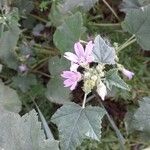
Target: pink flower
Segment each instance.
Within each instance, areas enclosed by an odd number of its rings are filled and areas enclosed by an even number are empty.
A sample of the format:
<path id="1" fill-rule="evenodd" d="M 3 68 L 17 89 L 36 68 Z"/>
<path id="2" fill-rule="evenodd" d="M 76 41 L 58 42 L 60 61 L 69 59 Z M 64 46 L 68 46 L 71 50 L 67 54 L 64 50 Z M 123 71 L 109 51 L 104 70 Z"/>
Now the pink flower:
<path id="1" fill-rule="evenodd" d="M 92 50 L 93 50 L 93 46 L 94 46 L 91 40 L 90 42 L 88 42 L 85 48 L 85 51 L 84 49 L 80 42 L 75 43 L 74 46 L 75 54 L 70 52 L 66 52 L 64 56 L 66 58 L 72 62 L 72 63 L 71 68 L 74 68 L 74 66 L 72 66 L 72 65 L 76 64 L 75 69 L 77 68 L 77 64 L 79 66 L 84 66 L 88 64 L 93 61 Z"/>
<path id="2" fill-rule="evenodd" d="M 28 68 L 26 64 L 22 64 L 18 67 L 20 72 L 23 73 L 29 70 L 28 69 Z"/>
<path id="3" fill-rule="evenodd" d="M 134 73 L 124 68 L 121 70 L 124 75 L 130 80 L 133 78 L 134 74 Z"/>
<path id="4" fill-rule="evenodd" d="M 69 71 L 62 71 L 64 72 L 60 75 L 64 78 L 65 78 L 64 85 L 64 87 L 70 87 L 70 90 L 74 90 L 77 84 L 81 79 L 81 74 L 79 72 Z"/>

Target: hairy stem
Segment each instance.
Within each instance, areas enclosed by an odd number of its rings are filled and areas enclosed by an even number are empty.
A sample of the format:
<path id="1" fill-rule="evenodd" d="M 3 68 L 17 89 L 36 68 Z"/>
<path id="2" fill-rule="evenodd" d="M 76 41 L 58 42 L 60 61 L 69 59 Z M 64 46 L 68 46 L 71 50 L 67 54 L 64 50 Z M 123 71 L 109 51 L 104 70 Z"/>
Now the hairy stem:
<path id="1" fill-rule="evenodd" d="M 121 27 L 121 23 L 95 23 L 92 22 L 88 24 L 91 25 L 101 27 L 113 27 L 111 28 L 115 27 L 119 27 L 120 28 Z"/>
<path id="2" fill-rule="evenodd" d="M 88 94 L 86 93 L 85 92 L 84 97 L 82 105 L 83 110 L 85 108 L 86 100 Z"/>
<path id="3" fill-rule="evenodd" d="M 118 51 L 116 52 L 119 52 L 129 46 L 135 42 L 136 42 L 136 39 L 132 39 L 132 40 L 124 44 L 116 50 Z"/>

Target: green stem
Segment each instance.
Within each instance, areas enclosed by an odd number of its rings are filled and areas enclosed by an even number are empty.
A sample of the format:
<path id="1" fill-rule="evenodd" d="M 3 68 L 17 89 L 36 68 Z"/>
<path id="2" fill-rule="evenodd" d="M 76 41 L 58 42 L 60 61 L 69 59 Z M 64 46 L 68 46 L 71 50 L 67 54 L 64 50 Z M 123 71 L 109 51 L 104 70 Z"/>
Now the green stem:
<path id="1" fill-rule="evenodd" d="M 119 22 L 120 22 L 120 19 L 116 12 L 114 10 L 109 4 L 106 0 L 102 0 L 104 3 L 110 10 L 114 15 Z"/>
<path id="2" fill-rule="evenodd" d="M 49 22 L 46 20 L 45 19 L 33 14 L 30 14 L 30 16 L 42 22 L 47 23 Z"/>
<path id="3" fill-rule="evenodd" d="M 45 63 L 45 60 L 46 62 L 49 58 L 50 57 L 45 57 L 47 58 L 42 59 L 36 64 L 31 67 L 32 70 L 35 70 L 37 67 L 38 66 L 43 63 Z"/>
<path id="4" fill-rule="evenodd" d="M 30 72 L 41 74 L 43 76 L 50 78 L 51 76 L 43 72 L 37 70 L 34 70 Z"/>
<path id="5" fill-rule="evenodd" d="M 129 46 L 135 42 L 136 42 L 136 39 L 133 39 L 127 43 L 122 45 L 122 46 L 117 49 L 117 52 L 119 52 Z"/>
<path id="6" fill-rule="evenodd" d="M 88 94 L 86 93 L 85 92 L 84 97 L 82 105 L 83 110 L 85 108 L 86 100 Z"/>
<path id="7" fill-rule="evenodd" d="M 131 37 L 120 46 L 117 48 L 119 49 L 125 45 L 129 42 L 134 38 L 135 38 L 135 35 L 132 35 Z"/>
<path id="8" fill-rule="evenodd" d="M 120 143 L 121 149 L 121 150 L 125 150 L 125 145 L 124 147 L 125 141 L 125 140 L 120 131 L 111 117 L 107 111 L 100 98 L 98 94 L 96 92 L 95 95 L 97 97 L 100 104 L 105 111 L 106 113 L 106 115 L 112 127 L 116 133 L 117 136 Z"/>
<path id="9" fill-rule="evenodd" d="M 100 27 L 121 27 L 121 23 L 89 23 L 89 25 L 97 26 Z"/>

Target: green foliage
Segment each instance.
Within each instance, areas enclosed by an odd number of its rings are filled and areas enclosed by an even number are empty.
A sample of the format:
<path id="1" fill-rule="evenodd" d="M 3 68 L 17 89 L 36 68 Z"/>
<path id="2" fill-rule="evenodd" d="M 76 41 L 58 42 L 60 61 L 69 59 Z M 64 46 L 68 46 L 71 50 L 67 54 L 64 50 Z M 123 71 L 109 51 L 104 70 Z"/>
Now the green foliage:
<path id="1" fill-rule="evenodd" d="M 17 44 L 18 38 L 19 40 L 20 29 L 19 29 L 17 24 L 14 21 L 13 24 L 9 25 L 9 29 L 8 30 L 3 32 L 1 37 L 0 38 L 0 57 L 4 62 L 5 63 L 9 66 L 8 67 L 15 69 L 17 69 L 18 64 L 17 63 L 17 59 L 16 59 L 14 50 Z"/>
<path id="2" fill-rule="evenodd" d="M 61 149 L 74 150 L 82 143 L 81 149 L 97 150 L 102 149 L 115 150 L 120 148 L 116 134 L 126 141 L 126 150 L 137 147 L 144 148 L 147 143 L 138 138 L 138 134 L 133 134 L 127 137 L 122 121 L 126 112 L 126 108 L 129 103 L 133 106 L 136 101 L 140 97 L 144 97 L 137 108 L 133 107 L 127 114 L 125 120 L 127 131 L 139 131 L 149 140 L 150 133 L 149 108 L 149 97 L 145 97 L 149 95 L 149 52 L 141 51 L 139 46 L 136 42 L 140 44 L 143 49 L 149 50 L 150 46 L 149 42 L 150 36 L 149 28 L 150 24 L 150 9 L 149 0 L 123 0 L 123 4 L 121 8 L 125 13 L 126 17 L 122 24 L 123 29 L 134 35 L 131 37 L 121 29 L 120 22 L 115 19 L 113 15 L 117 13 L 122 21 L 122 15 L 118 14 L 118 8 L 119 0 L 108 2 L 112 8 L 106 9 L 106 3 L 99 3 L 98 0 L 40 0 L 36 1 L 30 0 L 0 0 L 0 77 L 2 80 L 0 83 L 0 149 L 17 150 L 55 150 L 59 149 L 58 141 L 55 141 L 52 134 L 60 140 L 60 145 Z M 116 124 L 110 122 L 117 134 L 110 128 L 106 119 L 103 123 L 104 127 L 101 134 L 102 123 L 102 119 L 106 111 L 99 107 L 95 99 L 89 99 L 94 95 L 87 97 L 86 106 L 90 100 L 90 103 L 95 106 L 88 106 L 85 108 L 79 107 L 83 100 L 82 81 L 73 92 L 63 86 L 63 81 L 60 75 L 65 70 L 69 70 L 70 65 L 69 61 L 65 60 L 63 57 L 64 52 L 73 50 L 75 42 L 80 41 L 85 48 L 87 42 L 91 40 L 95 43 L 93 53 L 96 63 L 90 63 L 90 68 L 96 68 L 96 64 L 106 64 L 104 71 L 105 76 L 100 77 L 100 79 L 112 93 L 114 89 L 114 93 L 110 98 L 108 94 L 103 104 L 119 127 L 118 131 Z M 130 88 L 119 76 L 118 70 L 111 69 L 118 66 L 117 61 L 136 74 L 132 80 L 125 80 L 133 87 L 131 92 L 129 92 Z M 28 68 L 27 72 L 21 73 L 18 68 L 20 64 L 26 64 Z M 38 117 L 34 110 L 30 112 L 34 107 L 38 110 L 39 116 L 42 122 L 42 126 L 45 131 L 46 138 L 40 124 Z M 78 71 L 83 74 L 82 79 L 84 78 L 84 72 L 87 68 L 79 66 Z M 52 121 L 58 126 L 59 134 L 55 125 L 49 122 L 53 114 Z M 98 77 L 92 76 L 90 81 L 95 81 Z M 119 129 L 124 134 L 124 139 L 119 131 Z M 109 40 L 115 44 L 111 46 Z M 71 99 L 78 104 L 71 103 Z M 59 105 L 63 106 L 56 111 Z M 113 8 L 115 12 L 111 13 Z M 1 72 L 1 63 L 3 67 Z M 87 24 L 87 28 L 83 27 Z M 18 113 L 24 116 L 21 117 Z M 99 35 L 94 38 L 98 33 Z M 107 113 L 106 117 L 109 118 Z M 60 53 L 56 50 L 60 50 Z"/>
<path id="3" fill-rule="evenodd" d="M 99 63 L 110 64 L 115 64 L 115 49 L 107 44 L 106 41 L 103 40 L 99 34 L 95 39 L 94 43 L 95 45 L 93 51 L 94 57 L 94 61 Z"/>
<path id="4" fill-rule="evenodd" d="M 52 122 L 53 122 L 58 125 L 58 127 L 60 134 L 60 143 L 62 150 L 75 150 L 78 145 L 80 145 L 84 138 L 91 138 L 99 141 L 101 137 L 101 125 L 102 119 L 105 113 L 105 112 L 102 108 L 98 107 L 93 107 L 89 106 L 83 109 L 83 108 L 78 105 L 74 103 L 71 103 L 63 105 L 59 110 L 58 108 L 57 112 L 52 116 Z"/>
<path id="5" fill-rule="evenodd" d="M 57 26 L 61 25 L 64 21 L 64 20 L 70 16 L 70 14 L 73 14 L 78 11 L 78 9 L 79 7 L 81 11 L 85 12 L 91 9 L 98 0 L 75 0 L 77 1 L 71 0 L 65 0 L 61 1 L 59 0 L 57 1 L 53 1 L 51 8 L 50 15 L 49 13 L 49 18 L 51 21 L 53 25 Z"/>
<path id="6" fill-rule="evenodd" d="M 122 80 L 118 74 L 118 70 L 114 69 L 112 69 L 106 73 L 106 81 L 105 81 L 109 88 L 110 89 L 112 89 L 112 86 L 115 86 L 122 89 L 126 90 L 130 90 L 129 86 Z"/>
<path id="7" fill-rule="evenodd" d="M 137 41 L 144 50 L 149 50 L 150 48 L 150 41 L 149 43 L 150 36 L 150 32 L 149 28 L 150 24 L 150 17 L 149 19 L 150 11 L 150 5 L 146 5 L 148 6 L 142 7 L 142 9 L 132 9 L 127 12 L 126 17 L 122 25 L 123 29 L 131 33 L 132 34 L 134 34 L 137 40 Z"/>
<path id="8" fill-rule="evenodd" d="M 52 76 L 60 76 L 60 75 L 63 71 L 68 69 L 70 67 L 70 63 L 63 57 L 60 58 L 56 56 L 54 57 L 49 59 L 49 72 L 51 72 Z"/>
<path id="9" fill-rule="evenodd" d="M 71 95 L 69 89 L 64 87 L 63 82 L 63 81 L 60 75 L 61 75 L 62 71 L 67 70 L 68 70 L 69 66 L 70 65 L 68 61 L 62 57 L 63 58 L 60 58 L 56 56 L 57 57 L 54 57 L 50 59 L 49 60 L 49 72 L 53 73 L 52 74 L 52 78 L 49 82 L 47 86 L 46 95 L 47 99 L 55 103 L 62 104 L 66 102 L 70 101 L 71 97 Z"/>
<path id="10" fill-rule="evenodd" d="M 51 149 L 58 150 L 58 142 L 50 139 L 46 140 L 45 137 L 43 130 L 41 130 L 41 125 L 38 121 L 37 113 L 34 110 L 25 115 L 21 117 L 18 114 L 9 112 L 1 108 L 0 109 L 0 114 L 1 112 L 0 119 L 0 146 L 5 149 L 12 150 L 24 150 L 28 149 L 37 150 L 47 150 Z"/>
<path id="11" fill-rule="evenodd" d="M 5 86 L 3 82 L 1 80 L 0 82 L 0 107 L 2 107 L 10 111 L 18 113 L 19 111 L 20 113 L 21 107 L 21 103 L 17 94 L 15 90 L 10 88 L 9 86 Z"/>
<path id="12" fill-rule="evenodd" d="M 141 9 L 141 7 L 148 5 L 150 2 L 149 0 L 123 0 L 121 7 L 121 9 L 127 13 L 129 13 L 127 12 L 131 9 Z"/>
<path id="13" fill-rule="evenodd" d="M 56 46 L 58 48 L 62 54 L 67 51 L 72 51 L 73 49 L 74 43 L 78 41 L 79 41 L 79 40 L 84 32 L 85 32 L 85 29 L 83 25 L 83 21 L 81 13 L 80 14 L 79 12 L 69 17 L 65 20 L 63 24 L 58 27 L 54 34 L 54 38 L 53 39 Z"/>
<path id="14" fill-rule="evenodd" d="M 19 76 L 19 75 L 12 78 L 13 81 L 12 86 L 18 88 L 23 92 L 24 92 L 24 93 L 28 91 L 32 85 L 36 85 L 37 83 L 36 77 L 34 75 L 30 74 L 31 75 L 27 75 Z"/>
<path id="15" fill-rule="evenodd" d="M 150 97 L 145 97 L 140 101 L 139 102 L 139 107 L 137 108 L 131 109 L 127 114 L 125 119 L 126 127 L 129 132 L 136 130 L 141 132 L 145 134 L 147 137 L 150 136 L 150 117 L 149 119 L 150 113 Z"/>
<path id="16" fill-rule="evenodd" d="M 49 100 L 52 102 L 59 104 L 63 104 L 70 101 L 71 97 L 70 91 L 69 89 L 64 87 L 62 78 L 60 77 L 55 77 L 51 79 L 47 86 L 46 95 L 46 96 L 48 99 Z"/>

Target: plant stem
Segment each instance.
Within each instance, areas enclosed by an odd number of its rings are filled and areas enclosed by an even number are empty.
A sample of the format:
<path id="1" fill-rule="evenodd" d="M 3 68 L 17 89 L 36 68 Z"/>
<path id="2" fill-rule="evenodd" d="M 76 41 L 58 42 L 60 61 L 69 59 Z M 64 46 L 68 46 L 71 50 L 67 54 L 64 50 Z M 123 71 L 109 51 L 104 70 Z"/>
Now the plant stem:
<path id="1" fill-rule="evenodd" d="M 102 0 L 104 3 L 110 10 L 114 15 L 119 22 L 120 22 L 120 19 L 116 12 L 114 10 L 109 4 L 106 0 Z"/>
<path id="2" fill-rule="evenodd" d="M 121 27 L 121 23 L 91 23 L 93 22 L 89 23 L 89 25 L 97 26 L 102 27 Z"/>
<path id="3" fill-rule="evenodd" d="M 117 136 L 120 143 L 121 149 L 121 150 L 125 150 L 125 145 L 124 147 L 125 141 L 125 140 L 120 131 L 111 117 L 107 111 L 100 98 L 96 92 L 95 95 L 97 98 L 100 104 L 105 111 L 106 113 L 106 115 L 112 127 L 116 133 Z"/>
<path id="4" fill-rule="evenodd" d="M 83 41 L 85 40 L 80 40 L 81 43 L 86 44 L 89 42 Z"/>
<path id="5" fill-rule="evenodd" d="M 46 20 L 45 19 L 33 14 L 30 14 L 30 16 L 42 22 L 47 23 L 49 22 Z"/>
<path id="6" fill-rule="evenodd" d="M 117 49 L 117 52 L 119 52 L 127 47 L 137 41 L 135 40 L 137 39 L 133 39 L 127 43 L 123 44 L 122 46 Z"/>
<path id="7" fill-rule="evenodd" d="M 34 70 L 41 64 L 46 62 L 44 61 L 48 61 L 49 57 L 45 57 L 47 58 L 42 59 L 36 64 L 35 64 L 30 68 L 33 70 Z"/>
<path id="8" fill-rule="evenodd" d="M 51 76 L 43 72 L 36 70 L 34 70 L 30 72 L 35 73 L 41 74 L 41 75 L 46 77 L 51 78 Z"/>
<path id="9" fill-rule="evenodd" d="M 82 105 L 83 110 L 85 108 L 86 100 L 88 94 L 86 93 L 85 92 L 84 97 Z"/>

